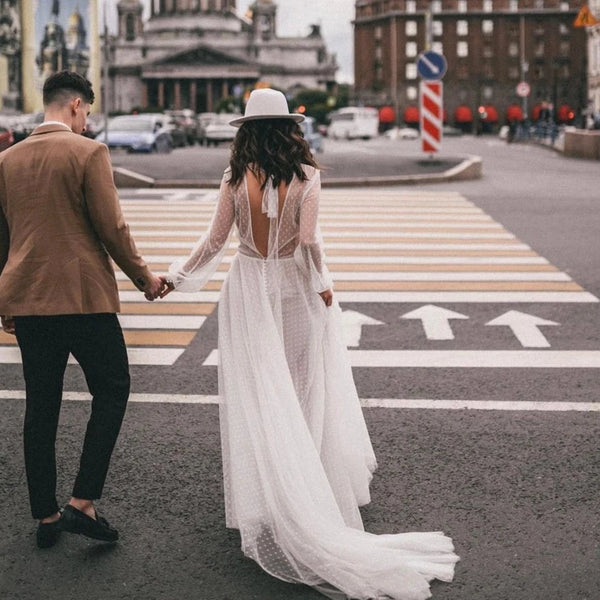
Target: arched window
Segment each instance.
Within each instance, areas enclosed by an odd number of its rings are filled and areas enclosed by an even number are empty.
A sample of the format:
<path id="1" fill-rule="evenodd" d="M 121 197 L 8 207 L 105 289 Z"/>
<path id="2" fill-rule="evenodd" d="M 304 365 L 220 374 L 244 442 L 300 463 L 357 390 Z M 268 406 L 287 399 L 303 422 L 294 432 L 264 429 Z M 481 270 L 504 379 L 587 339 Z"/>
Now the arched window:
<path id="1" fill-rule="evenodd" d="M 135 15 L 131 13 L 128 13 L 125 18 L 125 37 L 126 41 L 131 41 L 135 40 L 136 36 L 136 30 Z"/>

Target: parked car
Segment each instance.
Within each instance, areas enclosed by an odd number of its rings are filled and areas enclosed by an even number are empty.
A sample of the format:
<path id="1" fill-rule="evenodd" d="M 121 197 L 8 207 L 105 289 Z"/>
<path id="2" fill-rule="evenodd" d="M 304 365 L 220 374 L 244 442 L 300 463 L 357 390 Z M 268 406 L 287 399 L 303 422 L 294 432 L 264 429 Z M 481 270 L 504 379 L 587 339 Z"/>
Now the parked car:
<path id="1" fill-rule="evenodd" d="M 318 130 L 317 123 L 313 117 L 306 117 L 304 121 L 301 124 L 304 137 L 309 144 L 312 153 L 319 153 L 323 152 L 323 138 L 321 134 Z"/>
<path id="2" fill-rule="evenodd" d="M 148 152 L 169 153 L 173 147 L 173 142 L 170 131 L 165 127 L 166 123 L 166 115 L 146 114 L 118 116 L 110 119 L 108 123 L 108 132 L 105 130 L 98 135 L 96 139 L 105 144 L 111 149 L 124 149 L 130 152 Z"/>
<path id="3" fill-rule="evenodd" d="M 230 141 L 234 139 L 238 129 L 229 124 L 230 121 L 242 115 L 238 114 L 220 113 L 215 116 L 206 127 L 205 133 L 206 145 L 210 146 L 211 144 L 218 145 L 219 142 Z"/>
<path id="4" fill-rule="evenodd" d="M 164 125 L 171 135 L 172 140 L 174 149 L 175 148 L 188 146 L 188 139 L 187 134 L 184 127 L 179 119 L 167 116 Z"/>
<path id="5" fill-rule="evenodd" d="M 331 122 L 328 128 L 328 136 L 334 139 L 340 138 L 349 139 L 361 138 L 364 139 L 370 139 L 378 136 L 379 120 L 379 115 L 377 110 L 373 108 L 361 107 L 345 107 L 331 113 L 329 117 Z"/>
<path id="6" fill-rule="evenodd" d="M 400 128 L 394 127 L 385 132 L 383 136 L 389 139 L 415 139 L 419 138 L 419 130 L 411 127 L 404 127 Z"/>
<path id="7" fill-rule="evenodd" d="M 199 113 L 197 117 L 198 123 L 198 132 L 197 136 L 199 145 L 206 145 L 206 129 L 209 124 L 218 116 L 217 113 L 211 112 L 206 112 L 202 113 Z"/>
<path id="8" fill-rule="evenodd" d="M 8 148 L 14 143 L 14 139 L 12 130 L 8 127 L 0 126 L 0 152 Z"/>
<path id="9" fill-rule="evenodd" d="M 14 142 L 16 143 L 28 137 L 33 130 L 44 121 L 44 112 L 37 112 L 23 115 L 18 119 L 14 126 L 13 130 Z"/>
<path id="10" fill-rule="evenodd" d="M 164 112 L 174 120 L 175 120 L 184 131 L 187 144 L 193 145 L 200 140 L 199 132 L 200 126 L 197 115 L 190 109 L 183 109 L 181 110 L 168 110 Z"/>
<path id="11" fill-rule="evenodd" d="M 93 113 L 88 116 L 86 123 L 86 127 L 85 131 L 83 135 L 93 139 L 97 137 L 100 132 L 104 129 L 104 115 L 97 113 Z"/>

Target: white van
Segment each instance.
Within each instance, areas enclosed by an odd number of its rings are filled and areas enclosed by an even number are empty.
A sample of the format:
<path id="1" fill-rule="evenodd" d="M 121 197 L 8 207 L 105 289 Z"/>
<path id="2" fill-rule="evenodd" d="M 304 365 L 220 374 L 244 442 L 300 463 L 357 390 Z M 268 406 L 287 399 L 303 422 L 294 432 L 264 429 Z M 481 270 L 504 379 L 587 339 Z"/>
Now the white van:
<path id="1" fill-rule="evenodd" d="M 330 114 L 330 124 L 328 128 L 328 136 L 335 139 L 337 138 L 352 139 L 356 138 L 369 139 L 378 135 L 379 119 L 378 111 L 374 108 L 354 107 L 346 107 L 338 110 Z"/>

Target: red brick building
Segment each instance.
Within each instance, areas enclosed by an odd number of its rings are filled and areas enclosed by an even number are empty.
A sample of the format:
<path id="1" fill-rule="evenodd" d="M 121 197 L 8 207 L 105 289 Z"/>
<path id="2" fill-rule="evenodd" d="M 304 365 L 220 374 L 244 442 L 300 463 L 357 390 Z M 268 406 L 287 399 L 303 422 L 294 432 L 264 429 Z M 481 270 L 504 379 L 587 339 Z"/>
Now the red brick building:
<path id="1" fill-rule="evenodd" d="M 583 109 L 587 103 L 586 72 L 586 34 L 584 29 L 572 27 L 582 2 L 575 0 L 357 0 L 354 27 L 355 49 L 355 89 L 359 101 L 378 106 L 388 104 L 396 108 L 398 121 L 402 122 L 406 110 L 418 104 L 417 56 L 428 47 L 444 55 L 448 63 L 448 71 L 444 79 L 444 103 L 448 123 L 465 122 L 469 113 L 475 117 L 480 106 L 485 106 L 488 121 L 502 123 L 507 121 L 507 112 L 515 114 L 524 108 L 529 117 L 536 118 L 543 102 L 554 105 L 556 116 L 563 120 Z M 527 81 L 532 91 L 525 101 L 515 93 L 519 81 Z"/>

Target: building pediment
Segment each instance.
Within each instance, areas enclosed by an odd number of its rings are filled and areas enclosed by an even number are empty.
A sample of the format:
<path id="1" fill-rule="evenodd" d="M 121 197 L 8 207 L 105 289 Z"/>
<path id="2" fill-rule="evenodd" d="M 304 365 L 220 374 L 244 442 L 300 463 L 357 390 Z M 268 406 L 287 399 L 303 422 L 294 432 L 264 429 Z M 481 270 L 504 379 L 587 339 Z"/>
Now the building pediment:
<path id="1" fill-rule="evenodd" d="M 245 66 L 253 64 L 243 59 L 221 51 L 202 45 L 194 48 L 176 52 L 166 57 L 153 61 L 152 66 L 158 67 L 190 65 L 201 66 L 227 67 L 236 66 Z"/>

